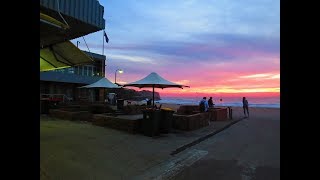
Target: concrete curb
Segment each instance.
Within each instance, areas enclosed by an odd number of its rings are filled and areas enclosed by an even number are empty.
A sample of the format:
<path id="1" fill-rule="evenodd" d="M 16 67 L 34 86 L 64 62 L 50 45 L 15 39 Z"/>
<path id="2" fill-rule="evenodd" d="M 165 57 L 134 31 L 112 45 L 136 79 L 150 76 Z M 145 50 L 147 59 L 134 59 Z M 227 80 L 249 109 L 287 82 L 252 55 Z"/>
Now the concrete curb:
<path id="1" fill-rule="evenodd" d="M 198 139 L 193 141 L 194 142 L 189 143 L 178 148 L 169 154 L 171 155 L 172 155 L 172 156 L 177 154 L 183 151 L 188 148 L 193 146 L 203 141 L 220 132 L 226 129 L 235 124 L 244 119 L 246 119 L 246 117 L 243 117 L 238 120 L 234 121 L 229 124 L 228 124 L 220 129 L 219 129 L 208 134 L 199 138 Z"/>

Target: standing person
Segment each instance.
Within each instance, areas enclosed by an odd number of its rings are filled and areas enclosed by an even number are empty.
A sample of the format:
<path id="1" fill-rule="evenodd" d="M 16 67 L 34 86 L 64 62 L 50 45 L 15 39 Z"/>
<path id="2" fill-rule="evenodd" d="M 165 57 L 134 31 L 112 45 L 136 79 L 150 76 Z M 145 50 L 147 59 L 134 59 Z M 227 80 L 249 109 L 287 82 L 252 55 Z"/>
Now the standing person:
<path id="1" fill-rule="evenodd" d="M 206 102 L 206 97 L 202 97 L 204 98 L 200 101 L 199 105 L 200 107 L 200 112 L 207 112 L 209 107 L 207 100 Z"/>
<path id="2" fill-rule="evenodd" d="M 247 97 L 243 97 L 242 104 L 243 102 L 243 107 L 245 117 L 246 115 L 246 111 L 247 113 L 249 118 L 248 102 L 249 101 L 245 98 Z"/>
<path id="3" fill-rule="evenodd" d="M 210 97 L 208 101 L 208 105 L 209 107 L 213 107 L 214 106 L 212 97 Z"/>

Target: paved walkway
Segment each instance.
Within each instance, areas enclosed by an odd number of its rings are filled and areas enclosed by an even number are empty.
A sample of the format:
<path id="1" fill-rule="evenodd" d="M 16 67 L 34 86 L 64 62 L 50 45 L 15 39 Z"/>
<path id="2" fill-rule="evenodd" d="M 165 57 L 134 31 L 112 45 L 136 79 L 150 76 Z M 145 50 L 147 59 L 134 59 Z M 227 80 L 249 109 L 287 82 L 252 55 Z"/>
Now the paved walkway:
<path id="1" fill-rule="evenodd" d="M 107 128 L 95 126 L 90 123 L 84 122 L 76 122 L 57 120 L 42 115 L 40 123 L 40 175 L 42 180 L 57 179 L 75 179 L 79 180 L 96 179 L 134 179 L 138 177 L 152 177 L 151 175 L 145 176 L 146 171 L 155 167 L 169 159 L 180 157 L 188 148 L 213 135 L 226 127 L 242 118 L 241 112 L 233 112 L 234 119 L 227 121 L 213 122 L 207 127 L 190 132 L 177 131 L 167 134 L 162 134 L 157 137 L 149 137 L 138 134 L 130 134 L 125 132 Z"/>
<path id="2" fill-rule="evenodd" d="M 195 180 L 193 179 L 210 180 L 212 179 L 217 180 L 235 179 L 250 180 L 279 180 L 280 178 L 280 111 L 278 111 L 277 115 L 269 119 L 261 117 L 246 119 L 238 123 L 218 134 L 214 138 L 210 138 L 188 149 L 188 151 L 195 155 L 200 153 L 202 154 L 207 154 L 191 165 L 185 163 L 179 165 L 184 167 L 170 167 L 169 172 L 171 173 L 161 174 L 157 176 L 169 175 L 174 176 L 174 179 L 179 180 Z"/>

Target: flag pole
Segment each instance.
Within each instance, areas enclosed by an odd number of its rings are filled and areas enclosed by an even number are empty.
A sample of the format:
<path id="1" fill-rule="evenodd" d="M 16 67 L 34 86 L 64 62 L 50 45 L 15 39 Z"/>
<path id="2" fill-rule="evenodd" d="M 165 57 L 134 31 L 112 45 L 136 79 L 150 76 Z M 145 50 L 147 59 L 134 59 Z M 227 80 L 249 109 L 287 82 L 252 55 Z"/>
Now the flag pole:
<path id="1" fill-rule="evenodd" d="M 102 32 L 103 36 L 103 40 L 102 38 L 103 42 L 102 53 L 103 56 L 104 54 L 104 43 L 105 39 L 104 34 L 104 28 Z M 105 68 L 103 62 L 102 64 L 102 72 L 104 72 L 106 71 L 105 70 L 103 71 L 103 68 Z M 104 73 L 104 77 L 105 75 L 105 73 Z"/>
<path id="2" fill-rule="evenodd" d="M 105 39 L 104 34 L 104 28 L 102 31 L 103 36 L 102 41 L 103 41 L 102 54 L 104 57 L 104 43 Z M 105 62 L 103 63 L 102 61 L 101 65 L 102 63 L 102 70 L 101 68 L 104 78 L 105 76 Z M 103 102 L 105 102 L 106 96 L 105 88 L 103 88 Z"/>
<path id="3" fill-rule="evenodd" d="M 102 32 L 103 36 L 103 44 L 102 55 L 104 55 L 104 43 L 105 39 L 104 34 L 104 28 Z"/>

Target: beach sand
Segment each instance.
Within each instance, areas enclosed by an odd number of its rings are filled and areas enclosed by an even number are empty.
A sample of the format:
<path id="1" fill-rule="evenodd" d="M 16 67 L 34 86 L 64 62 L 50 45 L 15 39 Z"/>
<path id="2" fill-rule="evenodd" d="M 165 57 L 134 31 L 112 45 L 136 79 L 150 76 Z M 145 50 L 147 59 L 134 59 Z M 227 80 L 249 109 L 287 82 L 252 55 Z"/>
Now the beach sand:
<path id="1" fill-rule="evenodd" d="M 250 118 L 260 119 L 279 120 L 280 120 L 280 108 L 272 108 L 254 107 L 249 107 Z M 243 110 L 243 108 L 241 107 L 232 107 L 233 113 L 233 118 L 239 118 L 244 117 Z M 176 111 L 182 105 L 176 104 L 164 104 L 163 102 L 162 107 L 166 108 L 170 108 Z M 218 107 L 222 107 L 220 106 L 215 106 Z M 157 106 L 159 106 L 158 104 Z"/>
<path id="2" fill-rule="evenodd" d="M 255 107 L 251 107 L 249 106 L 250 119 L 256 118 L 259 119 L 265 119 L 276 120 L 280 120 L 280 108 L 273 108 Z M 243 108 L 241 107 L 232 107 L 233 113 L 233 119 L 245 117 L 243 113 Z M 174 104 L 162 103 L 161 106 L 163 108 L 169 108 L 175 111 L 182 105 L 180 104 Z M 143 101 L 131 101 L 131 104 L 145 104 L 145 102 Z M 158 103 L 156 103 L 157 107 L 158 107 L 161 105 Z M 126 101 L 124 105 L 128 105 Z M 217 107 L 224 107 L 222 106 L 214 106 Z"/>

